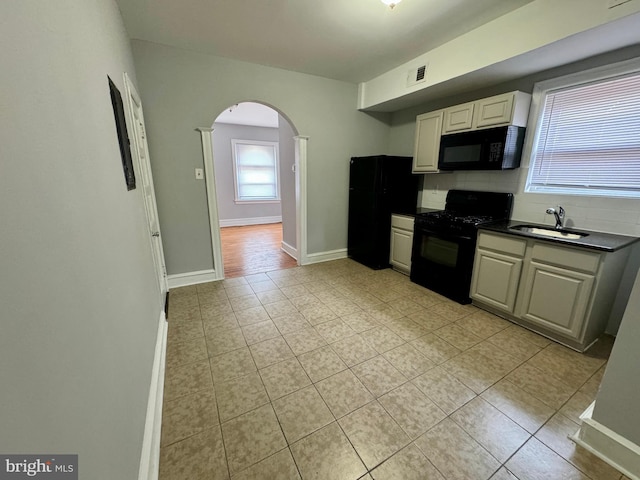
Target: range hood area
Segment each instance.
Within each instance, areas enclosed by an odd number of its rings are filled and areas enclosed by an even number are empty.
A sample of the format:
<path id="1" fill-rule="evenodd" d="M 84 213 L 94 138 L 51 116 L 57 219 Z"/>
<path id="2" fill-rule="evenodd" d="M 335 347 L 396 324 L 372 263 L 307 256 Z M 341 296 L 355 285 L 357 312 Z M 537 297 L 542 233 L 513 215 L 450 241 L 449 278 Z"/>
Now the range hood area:
<path id="1" fill-rule="evenodd" d="M 640 21 L 640 0 L 537 0 L 471 31 L 369 81 L 359 84 L 358 109 L 366 111 L 391 112 L 424 103 L 433 99 L 486 87 L 639 43 L 638 28 Z M 525 30 L 521 25 L 529 25 Z"/>

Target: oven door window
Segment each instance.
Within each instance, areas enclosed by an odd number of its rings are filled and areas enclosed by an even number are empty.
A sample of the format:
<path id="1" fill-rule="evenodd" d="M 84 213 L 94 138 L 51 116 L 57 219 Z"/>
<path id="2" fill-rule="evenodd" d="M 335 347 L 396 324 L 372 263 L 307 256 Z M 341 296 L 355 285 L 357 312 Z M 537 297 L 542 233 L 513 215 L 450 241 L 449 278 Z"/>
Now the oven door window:
<path id="1" fill-rule="evenodd" d="M 441 238 L 430 235 L 423 235 L 420 250 L 420 256 L 424 259 L 431 262 L 447 267 L 455 268 L 457 265 L 459 250 L 459 243 L 453 241 L 449 241 Z"/>

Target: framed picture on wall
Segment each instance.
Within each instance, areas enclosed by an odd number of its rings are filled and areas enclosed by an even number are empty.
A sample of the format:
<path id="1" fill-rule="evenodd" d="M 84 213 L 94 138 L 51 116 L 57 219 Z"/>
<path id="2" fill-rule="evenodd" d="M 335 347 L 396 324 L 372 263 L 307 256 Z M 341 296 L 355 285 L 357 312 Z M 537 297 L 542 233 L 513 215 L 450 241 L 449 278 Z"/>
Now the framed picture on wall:
<path id="1" fill-rule="evenodd" d="M 111 79 L 108 77 L 111 100 L 113 108 L 116 127 L 122 163 L 127 190 L 132 190 L 136 188 L 136 183 L 131 154 L 130 145 L 125 118 L 123 102 L 119 91 Z"/>

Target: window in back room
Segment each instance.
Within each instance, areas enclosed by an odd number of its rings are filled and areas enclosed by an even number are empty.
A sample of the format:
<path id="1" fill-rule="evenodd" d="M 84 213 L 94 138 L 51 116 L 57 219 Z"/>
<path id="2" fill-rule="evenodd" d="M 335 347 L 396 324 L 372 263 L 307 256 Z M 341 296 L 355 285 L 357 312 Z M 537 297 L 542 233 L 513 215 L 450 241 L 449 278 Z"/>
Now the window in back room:
<path id="1" fill-rule="evenodd" d="M 280 201 L 280 197 L 278 181 L 278 142 L 264 142 L 233 139 L 232 148 L 235 186 L 235 201 L 239 203 Z"/>

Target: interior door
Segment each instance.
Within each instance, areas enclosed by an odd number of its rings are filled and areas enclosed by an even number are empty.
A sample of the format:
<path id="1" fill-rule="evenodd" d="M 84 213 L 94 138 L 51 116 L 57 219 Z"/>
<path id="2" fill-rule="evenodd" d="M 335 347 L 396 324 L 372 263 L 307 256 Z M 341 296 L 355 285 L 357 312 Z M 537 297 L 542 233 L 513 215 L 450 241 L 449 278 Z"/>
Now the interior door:
<path id="1" fill-rule="evenodd" d="M 142 188 L 153 257 L 159 289 L 161 293 L 161 302 L 163 306 L 168 288 L 166 271 L 155 194 L 146 138 L 146 132 L 141 101 L 137 92 L 126 73 L 124 77 L 127 111 L 127 120 L 129 135 L 131 139 L 131 148 L 133 156 L 137 161 L 138 171 L 138 186 Z"/>

